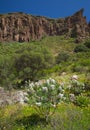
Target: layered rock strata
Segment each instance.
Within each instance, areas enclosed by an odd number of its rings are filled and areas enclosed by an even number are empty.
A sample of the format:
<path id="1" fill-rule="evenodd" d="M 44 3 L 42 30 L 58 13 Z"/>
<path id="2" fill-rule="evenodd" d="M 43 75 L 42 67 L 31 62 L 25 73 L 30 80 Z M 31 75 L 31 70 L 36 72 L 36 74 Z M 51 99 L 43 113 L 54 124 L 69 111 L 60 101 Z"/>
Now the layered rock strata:
<path id="1" fill-rule="evenodd" d="M 69 17 L 64 18 L 52 19 L 40 16 L 34 16 L 26 14 L 21 12 L 17 13 L 10 13 L 5 15 L 0 15 L 0 42 L 5 42 L 5 41 L 9 42 L 13 41 L 22 42 L 29 42 L 33 40 L 38 40 L 45 36 L 52 36 L 56 35 L 57 36 L 62 35 L 66 35 L 66 37 L 75 37 L 79 40 L 85 39 L 90 37 L 90 24 L 87 23 L 86 17 L 83 16 L 83 9 L 81 9 L 81 10 L 77 12 L 73 15 Z"/>

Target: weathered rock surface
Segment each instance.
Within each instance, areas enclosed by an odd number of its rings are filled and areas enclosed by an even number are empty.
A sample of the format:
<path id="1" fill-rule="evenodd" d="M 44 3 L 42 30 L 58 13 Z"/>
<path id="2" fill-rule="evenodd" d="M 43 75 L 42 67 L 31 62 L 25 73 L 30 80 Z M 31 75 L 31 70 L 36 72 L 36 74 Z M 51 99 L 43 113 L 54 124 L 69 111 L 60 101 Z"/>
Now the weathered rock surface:
<path id="1" fill-rule="evenodd" d="M 16 90 L 18 91 L 13 90 L 15 91 L 4 90 L 6 89 L 0 87 L 0 107 L 2 107 L 6 105 L 9 105 L 17 103 L 21 104 L 25 104 L 25 101 L 26 103 L 28 99 L 27 96 L 28 94 L 24 91 L 18 90 L 20 91 Z"/>
<path id="2" fill-rule="evenodd" d="M 9 42 L 13 41 L 24 42 L 24 41 L 29 42 L 32 40 L 36 40 L 40 39 L 44 36 L 49 35 L 47 36 L 60 35 L 66 35 L 66 37 L 75 37 L 77 38 L 77 42 L 87 38 L 90 37 L 90 24 L 87 23 L 86 19 L 87 18 L 83 16 L 83 9 L 81 9 L 81 10 L 77 12 L 73 15 L 69 17 L 56 19 L 52 19 L 40 16 L 34 16 L 22 13 L 11 13 L 4 15 L 0 15 L 0 42 L 8 41 Z"/>

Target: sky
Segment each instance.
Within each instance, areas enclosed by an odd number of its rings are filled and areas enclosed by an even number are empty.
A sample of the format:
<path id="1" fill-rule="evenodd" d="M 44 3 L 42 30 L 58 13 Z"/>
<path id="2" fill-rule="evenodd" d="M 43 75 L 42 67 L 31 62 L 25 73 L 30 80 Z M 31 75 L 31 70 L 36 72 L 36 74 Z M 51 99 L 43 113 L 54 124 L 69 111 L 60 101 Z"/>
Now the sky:
<path id="1" fill-rule="evenodd" d="M 0 0 L 1 1 L 0 4 L 0 14 L 4 13 L 17 12 L 22 12 L 34 15 L 43 16 L 45 16 L 53 18 L 61 18 L 69 16 L 73 14 L 77 11 L 81 9 L 82 8 L 84 8 L 85 12 L 84 10 L 84 15 L 86 16 L 88 21 L 90 21 L 90 0 Z"/>

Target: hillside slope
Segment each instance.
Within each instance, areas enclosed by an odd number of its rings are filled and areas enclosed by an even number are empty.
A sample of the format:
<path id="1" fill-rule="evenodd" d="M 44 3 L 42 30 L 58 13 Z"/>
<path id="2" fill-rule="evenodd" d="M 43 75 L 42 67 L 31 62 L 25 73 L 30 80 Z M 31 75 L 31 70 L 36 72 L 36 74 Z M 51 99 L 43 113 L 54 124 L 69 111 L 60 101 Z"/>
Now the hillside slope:
<path id="1" fill-rule="evenodd" d="M 59 76 L 64 72 L 71 74 L 72 73 L 77 73 L 81 75 L 82 74 L 86 75 L 90 73 L 90 49 L 85 46 L 84 43 L 78 44 L 76 44 L 74 43 L 75 39 L 73 38 L 68 38 L 68 40 L 65 39 L 64 36 L 48 36 L 50 37 L 45 37 L 39 41 L 35 41 L 28 43 L 29 42 L 20 43 L 14 42 L 16 43 L 0 43 L 0 86 L 13 87 L 17 84 L 24 81 L 29 79 L 31 80 L 35 80 L 35 81 L 54 74 L 54 75 Z M 78 47 L 78 52 L 73 51 Z M 90 40 L 89 43 L 90 45 Z"/>

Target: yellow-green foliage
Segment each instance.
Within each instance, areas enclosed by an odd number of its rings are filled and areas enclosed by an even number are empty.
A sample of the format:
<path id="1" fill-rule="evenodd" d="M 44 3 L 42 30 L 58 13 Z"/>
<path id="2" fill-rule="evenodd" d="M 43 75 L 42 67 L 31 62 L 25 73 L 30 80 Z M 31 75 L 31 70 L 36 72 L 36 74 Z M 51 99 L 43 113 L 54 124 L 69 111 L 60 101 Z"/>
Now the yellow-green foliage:
<path id="1" fill-rule="evenodd" d="M 86 74 L 90 72 L 90 52 L 88 48 L 88 52 L 83 52 L 75 53 L 74 50 L 74 48 L 78 45 L 73 42 L 76 40 L 71 38 L 65 39 L 65 36 L 48 36 L 50 37 L 45 37 L 39 41 L 33 41 L 29 43 L 0 43 L 0 85 L 9 88 L 9 87 L 13 88 L 12 87 L 20 86 L 19 84 L 25 83 L 24 82 L 24 81 L 29 79 L 33 80 L 37 80 L 54 75 L 55 75 L 55 77 L 61 74 L 62 72 L 71 73 Z"/>
<path id="2" fill-rule="evenodd" d="M 90 106 L 85 108 L 81 108 L 77 107 L 72 104 L 60 104 L 57 109 L 56 112 L 52 117 L 50 121 L 47 125 L 45 122 L 45 120 L 35 113 L 35 111 L 33 107 L 26 106 L 22 106 L 18 105 L 8 106 L 5 108 L 0 109 L 0 130 L 4 130 L 2 129 L 9 130 L 43 130 L 41 129 L 48 130 L 71 130 L 88 130 L 90 127 Z"/>

